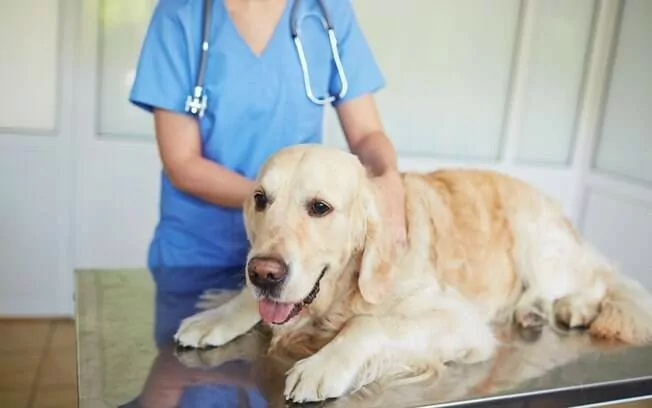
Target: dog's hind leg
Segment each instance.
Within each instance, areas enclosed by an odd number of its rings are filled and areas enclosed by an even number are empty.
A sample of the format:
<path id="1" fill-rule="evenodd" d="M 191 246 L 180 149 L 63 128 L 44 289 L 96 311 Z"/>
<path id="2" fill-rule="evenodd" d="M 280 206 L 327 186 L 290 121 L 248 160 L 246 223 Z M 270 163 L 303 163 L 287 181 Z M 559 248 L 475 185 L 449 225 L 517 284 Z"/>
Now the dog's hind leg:
<path id="1" fill-rule="evenodd" d="M 583 242 L 563 215 L 547 208 L 538 219 L 518 222 L 513 225 L 515 233 L 514 259 L 520 276 L 526 289 L 516 306 L 515 321 L 522 327 L 540 326 L 547 322 L 554 324 L 558 322 L 569 328 L 579 328 L 588 326 L 598 315 L 601 301 L 605 297 L 607 286 L 606 279 L 609 268 L 599 255 Z"/>
<path id="2" fill-rule="evenodd" d="M 515 316 L 521 327 L 528 324 L 528 311 L 542 310 L 554 327 L 564 326 L 571 329 L 587 329 L 591 335 L 638 345 L 652 343 L 652 295 L 637 281 L 618 272 L 594 249 L 573 232 L 565 220 L 558 218 L 544 222 L 540 220 L 522 225 L 515 243 L 515 261 L 527 290 L 519 302 Z"/>
<path id="3" fill-rule="evenodd" d="M 584 288 L 575 288 L 566 294 L 559 294 L 552 290 L 546 290 L 545 286 L 534 285 L 527 289 L 519 300 L 514 315 L 516 323 L 522 328 L 531 329 L 537 329 L 548 323 L 559 323 L 568 328 L 586 328 L 598 316 L 600 309 L 600 303 L 605 293 L 605 283 L 596 278 L 597 282 L 588 283 Z"/>

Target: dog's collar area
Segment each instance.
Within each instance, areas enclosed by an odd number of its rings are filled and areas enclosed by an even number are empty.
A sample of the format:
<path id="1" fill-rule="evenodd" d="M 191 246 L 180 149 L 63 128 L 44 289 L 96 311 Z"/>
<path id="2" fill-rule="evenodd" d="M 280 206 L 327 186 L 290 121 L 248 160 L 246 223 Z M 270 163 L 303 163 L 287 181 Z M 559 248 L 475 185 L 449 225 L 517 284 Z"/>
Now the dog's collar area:
<path id="1" fill-rule="evenodd" d="M 304 298 L 302 302 L 296 303 L 291 311 L 288 315 L 286 319 L 281 322 L 273 324 L 282 325 L 286 323 L 298 314 L 302 310 L 304 306 L 310 305 L 316 298 L 320 290 L 320 283 L 325 274 L 328 269 L 328 266 L 325 266 L 322 271 L 309 294 Z"/>

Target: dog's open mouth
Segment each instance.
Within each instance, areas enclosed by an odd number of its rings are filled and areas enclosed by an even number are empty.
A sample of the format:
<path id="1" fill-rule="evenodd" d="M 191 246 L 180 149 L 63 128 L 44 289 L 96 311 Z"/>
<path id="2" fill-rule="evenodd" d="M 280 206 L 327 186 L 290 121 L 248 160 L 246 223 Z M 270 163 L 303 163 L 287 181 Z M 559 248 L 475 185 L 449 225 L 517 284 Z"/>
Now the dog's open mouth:
<path id="1" fill-rule="evenodd" d="M 328 268 L 325 266 L 309 294 L 300 302 L 296 303 L 288 302 L 279 302 L 267 297 L 263 297 L 259 299 L 259 313 L 262 320 L 266 323 L 280 325 L 285 324 L 299 313 L 303 307 L 312 303 L 319 293 L 320 287 L 320 282 Z"/>

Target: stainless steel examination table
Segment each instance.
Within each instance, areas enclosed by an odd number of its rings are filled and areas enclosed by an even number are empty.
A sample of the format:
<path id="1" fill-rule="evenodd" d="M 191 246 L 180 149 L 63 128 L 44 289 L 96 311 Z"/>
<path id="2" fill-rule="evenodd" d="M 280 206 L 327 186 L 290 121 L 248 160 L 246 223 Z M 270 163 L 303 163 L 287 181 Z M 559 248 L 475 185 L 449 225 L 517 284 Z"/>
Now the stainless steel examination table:
<path id="1" fill-rule="evenodd" d="M 84 270 L 76 272 L 76 292 L 79 395 L 80 408 L 94 407 L 273 407 L 286 405 L 282 397 L 283 374 L 281 369 L 276 372 L 263 361 L 252 360 L 242 357 L 253 354 L 251 348 L 260 346 L 262 336 L 257 329 L 233 342 L 228 349 L 180 352 L 172 346 L 157 348 L 153 340 L 154 293 L 150 273 L 145 270 Z M 630 348 L 594 342 L 579 333 L 559 335 L 545 329 L 538 338 L 527 339 L 508 330 L 503 334 L 509 342 L 492 361 L 472 366 L 450 368 L 439 378 L 392 389 L 377 389 L 372 385 L 351 396 L 310 406 L 363 407 L 446 407 L 450 406 L 505 407 L 550 407 L 595 406 L 652 407 L 652 372 L 652 348 Z"/>

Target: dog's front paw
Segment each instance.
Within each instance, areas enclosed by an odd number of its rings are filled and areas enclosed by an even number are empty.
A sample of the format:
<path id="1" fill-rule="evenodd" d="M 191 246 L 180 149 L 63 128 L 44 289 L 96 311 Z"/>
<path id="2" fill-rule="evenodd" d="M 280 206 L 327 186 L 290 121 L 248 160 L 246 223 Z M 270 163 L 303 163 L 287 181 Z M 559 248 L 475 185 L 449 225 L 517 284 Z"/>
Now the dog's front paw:
<path id="1" fill-rule="evenodd" d="M 174 336 L 174 340 L 182 347 L 202 348 L 205 347 L 216 347 L 221 346 L 232 340 L 243 333 L 233 318 L 229 319 L 218 309 L 214 309 L 201 312 L 196 314 L 183 320 L 179 328 Z"/>
<path id="2" fill-rule="evenodd" d="M 285 386 L 284 394 L 286 399 L 296 403 L 315 402 L 333 398 L 339 398 L 354 388 L 354 383 L 358 368 L 338 356 L 330 355 L 328 359 L 322 355 L 317 354 L 299 361 L 288 371 Z"/>

